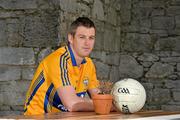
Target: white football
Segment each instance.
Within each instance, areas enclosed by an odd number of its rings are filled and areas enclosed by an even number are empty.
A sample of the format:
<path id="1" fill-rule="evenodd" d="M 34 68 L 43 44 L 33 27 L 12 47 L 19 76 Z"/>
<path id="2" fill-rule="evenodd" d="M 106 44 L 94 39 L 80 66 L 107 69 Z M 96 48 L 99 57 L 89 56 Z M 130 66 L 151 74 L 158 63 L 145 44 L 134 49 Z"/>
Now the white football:
<path id="1" fill-rule="evenodd" d="M 141 84 L 141 83 L 136 80 L 130 78 L 126 78 L 119 81 L 114 84 L 112 90 L 111 89 L 111 93 L 113 96 L 113 103 L 116 107 L 119 110 L 124 113 L 133 113 L 138 111 L 142 109 L 145 103 L 146 99 L 146 93 L 144 88 Z"/>

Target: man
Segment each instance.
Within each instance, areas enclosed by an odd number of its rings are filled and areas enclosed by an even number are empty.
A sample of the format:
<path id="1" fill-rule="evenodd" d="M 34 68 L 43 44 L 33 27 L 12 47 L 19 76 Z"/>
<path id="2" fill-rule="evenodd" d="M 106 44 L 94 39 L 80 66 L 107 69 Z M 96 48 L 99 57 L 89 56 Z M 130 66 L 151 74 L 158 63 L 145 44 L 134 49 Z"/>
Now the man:
<path id="1" fill-rule="evenodd" d="M 87 92 L 91 95 L 96 94 L 100 91 L 98 90 L 99 83 L 96 77 L 95 67 L 91 59 L 88 57 L 92 50 L 94 46 L 95 40 L 95 32 L 96 32 L 94 23 L 89 19 L 85 17 L 80 17 L 74 21 L 71 25 L 70 30 L 68 34 L 68 45 L 62 47 L 58 49 L 45 58 L 40 64 L 35 74 L 29 89 L 26 96 L 26 101 L 24 109 L 24 114 L 27 115 L 44 114 L 42 113 L 65 111 L 94 111 L 92 100 L 88 98 L 84 98 Z"/>

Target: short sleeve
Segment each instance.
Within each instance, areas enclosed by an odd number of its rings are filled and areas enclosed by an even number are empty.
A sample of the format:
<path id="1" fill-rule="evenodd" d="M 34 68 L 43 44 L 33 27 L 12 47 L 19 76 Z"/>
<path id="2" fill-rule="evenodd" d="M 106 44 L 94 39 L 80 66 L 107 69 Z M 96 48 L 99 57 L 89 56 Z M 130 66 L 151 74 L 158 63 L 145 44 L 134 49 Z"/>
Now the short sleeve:
<path id="1" fill-rule="evenodd" d="M 88 89 L 92 89 L 100 87 L 99 86 L 99 81 L 97 79 L 95 66 L 94 65 L 92 61 L 91 64 L 92 67 L 91 70 L 90 80 L 89 84 Z"/>
<path id="2" fill-rule="evenodd" d="M 45 66 L 46 66 L 47 77 L 50 81 L 51 82 L 52 82 L 55 88 L 58 89 L 60 87 L 71 85 L 69 80 L 68 71 L 68 62 L 69 56 L 66 55 L 69 53 L 66 53 L 62 55 L 55 59 L 46 60 Z"/>

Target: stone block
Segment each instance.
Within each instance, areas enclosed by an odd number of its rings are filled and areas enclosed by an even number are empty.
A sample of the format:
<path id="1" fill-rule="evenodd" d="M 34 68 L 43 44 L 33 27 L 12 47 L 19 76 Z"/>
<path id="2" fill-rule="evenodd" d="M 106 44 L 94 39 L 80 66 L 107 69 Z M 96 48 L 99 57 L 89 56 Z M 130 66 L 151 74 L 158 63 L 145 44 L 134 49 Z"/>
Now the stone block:
<path id="1" fill-rule="evenodd" d="M 153 96 L 151 96 L 153 101 L 151 102 L 154 102 L 156 104 L 161 104 L 169 102 L 171 98 L 169 89 L 168 89 L 157 88 L 153 89 Z"/>
<path id="2" fill-rule="evenodd" d="M 155 45 L 155 50 L 164 51 L 179 51 L 180 49 L 179 44 L 180 46 L 180 40 L 179 42 L 180 37 L 169 37 L 167 38 L 162 38 L 157 41 Z"/>
<path id="3" fill-rule="evenodd" d="M 178 0 L 171 0 L 170 4 L 173 5 L 175 5 L 180 6 L 180 1 Z"/>
<path id="4" fill-rule="evenodd" d="M 26 94 L 24 93 L 16 92 L 13 91 L 9 92 L 3 92 L 3 99 L 4 97 L 3 105 L 24 105 L 25 99 Z"/>
<path id="5" fill-rule="evenodd" d="M 172 112 L 179 111 L 180 110 L 180 106 L 174 105 L 162 105 L 161 109 L 167 111 L 174 111 Z"/>
<path id="6" fill-rule="evenodd" d="M 153 17 L 152 20 L 152 29 L 163 30 L 171 30 L 175 27 L 174 18 L 174 17 L 159 16 L 157 17 Z"/>
<path id="7" fill-rule="evenodd" d="M 131 21 L 131 10 L 129 9 L 123 9 L 120 11 L 121 21 L 123 23 L 130 23 Z"/>
<path id="8" fill-rule="evenodd" d="M 0 92 L 14 92 L 15 93 L 16 92 L 24 94 L 26 93 L 30 85 L 30 83 L 31 81 L 20 80 L 16 80 L 16 81 L 0 82 Z"/>
<path id="9" fill-rule="evenodd" d="M 105 14 L 105 18 L 106 22 L 107 22 L 115 26 L 116 26 L 117 22 L 116 17 L 117 19 L 117 13 L 115 9 L 116 8 L 108 7 L 106 10 L 108 11 L 104 11 L 108 14 Z"/>
<path id="10" fill-rule="evenodd" d="M 90 56 L 93 60 L 94 59 L 102 61 L 106 59 L 106 53 L 102 51 L 93 51 Z"/>
<path id="11" fill-rule="evenodd" d="M 180 57 L 168 57 L 164 58 L 161 58 L 162 63 L 163 62 L 170 63 L 175 63 L 180 62 Z"/>
<path id="12" fill-rule="evenodd" d="M 144 66 L 142 67 L 148 68 L 154 63 L 150 62 L 139 62 Z M 147 72 L 149 69 L 146 69 Z M 144 68 L 144 70 L 145 70 L 145 69 Z"/>
<path id="13" fill-rule="evenodd" d="M 156 8 L 158 9 L 153 9 L 152 12 L 152 17 L 157 16 L 163 16 L 165 14 L 165 10 L 161 8 Z"/>
<path id="14" fill-rule="evenodd" d="M 177 63 L 177 71 L 180 72 L 180 63 Z"/>
<path id="15" fill-rule="evenodd" d="M 128 78 L 126 77 L 138 78 L 142 77 L 143 73 L 143 67 L 137 63 L 137 61 L 132 57 L 128 55 L 121 55 L 120 58 L 119 73 L 120 78 Z"/>
<path id="16" fill-rule="evenodd" d="M 138 60 L 142 61 L 146 61 L 149 62 L 147 61 L 154 62 L 159 60 L 159 57 L 151 53 L 144 53 L 138 57 Z"/>
<path id="17" fill-rule="evenodd" d="M 91 13 L 91 9 L 88 5 L 81 3 L 79 3 L 79 9 L 78 10 L 79 16 L 89 16 Z"/>
<path id="18" fill-rule="evenodd" d="M 166 11 L 168 11 L 165 13 L 169 16 L 173 16 L 180 15 L 180 11 L 179 13 L 180 9 L 180 6 L 169 6 Z"/>
<path id="19" fill-rule="evenodd" d="M 6 111 L 0 111 L 0 116 L 4 116 L 17 115 L 22 115 L 23 113 L 23 111 L 16 111 L 8 110 Z"/>
<path id="20" fill-rule="evenodd" d="M 10 19 L 12 20 L 8 20 L 7 27 L 7 35 L 8 33 L 7 44 L 9 46 L 20 46 L 22 45 L 22 41 L 24 40 L 22 33 L 23 34 L 22 30 L 23 32 L 23 26 L 22 28 L 23 24 L 22 26 L 20 22 L 18 19 Z"/>
<path id="21" fill-rule="evenodd" d="M 136 52 L 138 51 L 145 52 L 151 51 L 153 48 L 153 41 L 152 41 L 150 36 L 149 34 L 145 34 L 131 33 L 127 33 L 124 39 L 124 43 L 122 45 L 122 49 L 123 51 Z"/>
<path id="22" fill-rule="evenodd" d="M 173 93 L 173 97 L 174 101 L 176 101 L 180 102 L 180 91 L 174 91 Z M 178 89 L 178 88 L 177 87 L 177 89 Z"/>
<path id="23" fill-rule="evenodd" d="M 38 62 L 40 62 L 51 53 L 54 51 L 49 47 L 46 48 L 40 51 L 39 55 L 38 56 Z"/>
<path id="24" fill-rule="evenodd" d="M 161 62 L 156 62 L 158 63 L 154 63 L 151 67 L 149 71 L 145 74 L 145 77 L 150 78 L 162 78 L 167 77 L 167 76 L 172 74 L 174 71 L 174 67 L 172 65 L 160 63 Z"/>
<path id="25" fill-rule="evenodd" d="M 108 64 L 111 65 L 119 65 L 119 63 L 120 57 L 118 53 L 112 53 L 112 52 L 108 54 L 107 53 L 105 59 L 103 61 Z"/>
<path id="26" fill-rule="evenodd" d="M 0 111 L 6 111 L 10 110 L 10 106 L 8 106 L 0 105 Z M 1 105 L 1 100 L 0 103 Z"/>
<path id="27" fill-rule="evenodd" d="M 7 38 L 6 29 L 7 26 L 6 25 L 5 20 L 0 20 L 0 29 L 1 27 L 0 32 L 0 46 L 6 46 L 7 42 L 6 43 Z"/>
<path id="28" fill-rule="evenodd" d="M 2 0 L 0 3 L 0 7 L 4 8 L 5 9 L 15 10 L 28 9 L 37 9 L 38 8 L 37 3 L 37 1 L 35 0 L 15 0 L 17 1 L 11 0 Z"/>
<path id="29" fill-rule="evenodd" d="M 35 68 L 29 68 L 31 67 L 27 68 L 22 68 L 22 79 L 25 80 L 32 80 L 35 72 Z"/>
<path id="30" fill-rule="evenodd" d="M 110 71 L 110 67 L 107 65 L 101 62 L 97 62 L 99 61 L 95 62 L 96 67 L 97 77 L 99 79 L 108 79 Z"/>
<path id="31" fill-rule="evenodd" d="M 34 52 L 32 48 L 20 48 L 6 47 L 8 48 L 4 47 L 1 47 L 0 50 L 0 64 L 13 65 L 34 65 L 35 63 L 35 59 Z"/>
<path id="32" fill-rule="evenodd" d="M 21 76 L 21 72 L 20 68 L 11 66 L 12 67 L 8 66 L 1 66 L 0 69 L 0 81 L 8 81 L 15 80 L 19 80 Z"/>
<path id="33" fill-rule="evenodd" d="M 104 13 L 103 3 L 99 0 L 95 0 L 92 8 L 92 14 L 93 18 L 95 18 L 99 20 L 104 21 L 105 18 Z"/>
<path id="34" fill-rule="evenodd" d="M 168 31 L 166 30 L 153 30 L 155 29 L 152 30 L 151 28 L 150 33 L 152 34 L 156 34 L 160 37 L 167 37 L 168 35 Z"/>
<path id="35" fill-rule="evenodd" d="M 113 67 L 115 66 L 111 67 L 110 72 L 110 81 L 115 82 L 119 80 L 119 71 L 118 67 Z"/>
<path id="36" fill-rule="evenodd" d="M 180 15 L 176 16 L 175 15 L 175 20 L 176 28 L 179 28 L 180 30 Z"/>
<path id="37" fill-rule="evenodd" d="M 60 8 L 64 11 L 74 13 L 76 13 L 79 7 L 80 7 L 76 1 L 74 0 L 60 0 L 60 4 L 59 2 L 60 6 Z"/>
<path id="38" fill-rule="evenodd" d="M 114 42 L 116 42 L 115 39 L 116 30 L 110 25 L 106 25 L 105 27 L 104 36 L 104 44 L 103 42 L 104 46 L 104 50 L 107 51 L 114 51 L 114 47 L 116 43 Z"/>
<path id="39" fill-rule="evenodd" d="M 57 11 L 53 10 L 49 10 L 47 11 L 43 10 L 39 15 L 35 16 L 27 16 L 21 19 L 23 25 L 24 23 L 24 29 L 23 33 L 25 38 L 26 39 L 22 41 L 23 46 L 30 47 L 39 47 L 39 46 L 43 47 L 52 46 L 56 46 L 58 43 L 58 32 L 57 28 L 58 22 L 58 15 Z"/>
<path id="40" fill-rule="evenodd" d="M 170 89 L 174 88 L 173 89 L 179 88 L 180 84 L 180 80 L 166 80 L 165 83 L 165 87 Z"/>

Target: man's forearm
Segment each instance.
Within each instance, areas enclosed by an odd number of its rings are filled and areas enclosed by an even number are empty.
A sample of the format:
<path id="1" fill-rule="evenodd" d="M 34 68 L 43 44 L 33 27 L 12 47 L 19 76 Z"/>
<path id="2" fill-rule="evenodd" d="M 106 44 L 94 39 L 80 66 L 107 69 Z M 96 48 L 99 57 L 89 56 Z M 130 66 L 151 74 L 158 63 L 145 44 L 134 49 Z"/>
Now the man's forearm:
<path id="1" fill-rule="evenodd" d="M 75 111 L 73 112 L 78 111 L 94 111 L 93 103 L 91 99 L 81 98 L 84 100 L 79 101 L 81 102 L 75 103 L 72 107 L 72 112 Z"/>

